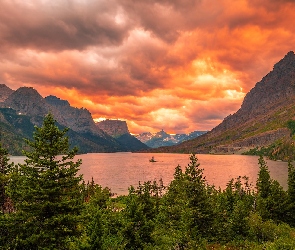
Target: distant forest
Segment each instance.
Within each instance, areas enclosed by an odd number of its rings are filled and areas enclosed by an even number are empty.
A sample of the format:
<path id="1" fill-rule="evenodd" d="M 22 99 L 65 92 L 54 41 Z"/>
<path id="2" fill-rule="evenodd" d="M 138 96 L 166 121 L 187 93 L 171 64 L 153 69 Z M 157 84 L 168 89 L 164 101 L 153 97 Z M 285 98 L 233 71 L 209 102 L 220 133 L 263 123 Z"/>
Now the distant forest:
<path id="1" fill-rule="evenodd" d="M 229 180 L 226 188 L 222 190 L 208 184 L 195 154 L 191 154 L 189 163 L 186 167 L 176 166 L 173 180 L 166 188 L 161 181 L 139 183 L 137 187 L 130 186 L 128 195 L 116 197 L 112 196 L 111 190 L 93 182 L 84 183 L 82 176 L 77 175 L 81 161 L 73 161 L 77 148 L 70 149 L 68 139 L 66 135 L 67 129 L 60 130 L 55 124 L 54 118 L 50 114 L 45 117 L 42 127 L 36 127 L 32 140 L 25 140 L 31 150 L 23 152 L 26 157 L 25 163 L 16 165 L 10 162 L 7 150 L 0 145 L 0 249 L 139 249 L 291 249 L 295 249 L 295 169 L 289 160 L 288 167 L 288 190 L 284 190 L 278 182 L 270 178 L 269 170 L 263 157 L 258 158 L 260 169 L 255 186 L 250 186 L 247 176 Z"/>

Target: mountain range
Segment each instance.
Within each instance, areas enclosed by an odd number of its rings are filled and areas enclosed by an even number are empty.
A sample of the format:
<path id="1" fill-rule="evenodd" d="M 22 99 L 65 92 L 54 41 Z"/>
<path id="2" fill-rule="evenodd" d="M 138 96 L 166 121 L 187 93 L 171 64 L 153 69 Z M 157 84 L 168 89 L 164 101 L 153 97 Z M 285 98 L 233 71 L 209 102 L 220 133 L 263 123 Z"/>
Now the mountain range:
<path id="1" fill-rule="evenodd" d="M 79 153 L 98 152 L 142 151 L 157 152 L 202 153 L 227 154 L 241 153 L 253 148 L 269 145 L 279 140 L 290 140 L 290 131 L 287 127 L 288 122 L 295 119 L 295 53 L 291 51 L 286 54 L 284 58 L 274 65 L 273 70 L 265 76 L 247 93 L 239 110 L 235 113 L 226 117 L 220 124 L 208 132 L 202 131 L 196 131 L 188 135 L 169 135 L 163 130 L 154 134 L 148 133 L 132 136 L 129 132 L 126 122 L 117 120 L 108 120 L 98 123 L 94 122 L 90 112 L 84 108 L 77 108 L 70 106 L 69 102 L 51 95 L 44 98 L 32 87 L 22 87 L 14 91 L 5 85 L 0 83 L 0 140 L 3 146 L 7 148 L 9 153 L 14 155 L 21 154 L 21 150 L 26 148 L 23 138 L 31 138 L 34 130 L 34 125 L 40 126 L 45 115 L 49 112 L 53 114 L 60 128 L 69 127 L 68 135 L 72 146 L 79 146 Z M 154 148 L 149 150 L 147 145 Z"/>
<path id="2" fill-rule="evenodd" d="M 70 106 L 69 102 L 51 95 L 44 98 L 32 87 L 22 87 L 14 91 L 2 84 L 0 87 L 0 140 L 3 146 L 7 148 L 9 153 L 15 155 L 21 154 L 21 150 L 26 148 L 23 138 L 32 138 L 35 125 L 41 126 L 45 115 L 51 112 L 56 120 L 57 124 L 60 128 L 69 128 L 67 135 L 72 146 L 78 146 L 79 153 L 133 151 L 147 149 L 148 147 L 130 134 L 128 130 L 124 133 L 118 135 L 116 138 L 104 131 L 94 122 L 90 112 L 84 108 L 77 108 Z"/>
<path id="3" fill-rule="evenodd" d="M 239 110 L 235 113 L 226 117 L 220 124 L 207 133 L 192 140 L 186 141 L 177 145 L 169 147 L 163 147 L 150 150 L 153 152 L 205 153 L 225 154 L 242 153 L 252 148 L 270 145 L 279 140 L 286 140 L 290 139 L 290 131 L 287 127 L 288 121 L 295 120 L 295 56 L 293 50 L 286 54 L 284 58 L 274 65 L 273 70 L 265 76 L 247 93 Z"/>
<path id="4" fill-rule="evenodd" d="M 169 134 L 167 133 L 163 130 L 160 131 L 155 133 L 147 132 L 136 135 L 134 135 L 137 139 L 144 143 L 148 146 L 152 148 L 156 148 L 164 146 L 170 146 L 178 144 L 185 141 L 193 139 L 207 132 L 208 131 L 195 131 L 188 134 Z"/>

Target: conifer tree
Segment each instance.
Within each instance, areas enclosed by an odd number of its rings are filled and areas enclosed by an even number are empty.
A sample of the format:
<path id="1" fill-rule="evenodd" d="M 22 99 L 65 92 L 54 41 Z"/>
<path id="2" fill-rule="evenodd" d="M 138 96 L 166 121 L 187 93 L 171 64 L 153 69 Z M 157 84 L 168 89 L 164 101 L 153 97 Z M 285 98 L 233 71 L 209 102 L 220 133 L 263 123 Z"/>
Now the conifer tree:
<path id="1" fill-rule="evenodd" d="M 7 193 L 6 189 L 9 183 L 10 175 L 10 171 L 14 164 L 13 163 L 9 163 L 9 159 L 8 154 L 6 149 L 2 147 L 1 143 L 0 146 L 0 211 L 0 249 L 9 249 L 9 243 L 13 236 L 9 231 L 9 215 L 8 213 L 12 212 L 13 208 L 11 201 Z"/>
<path id="2" fill-rule="evenodd" d="M 5 204 L 8 200 L 8 196 L 6 191 L 5 189 L 8 184 L 9 178 L 8 174 L 9 174 L 11 167 L 12 169 L 13 163 L 9 163 L 9 159 L 7 150 L 0 145 L 0 208 L 2 213 L 4 213 L 5 209 Z"/>
<path id="3" fill-rule="evenodd" d="M 260 156 L 259 160 L 260 170 L 258 175 L 257 184 L 256 182 L 258 192 L 261 198 L 266 198 L 268 197 L 270 193 L 270 189 L 272 181 L 270 177 L 269 171 L 265 161 L 263 158 L 263 156 Z"/>
<path id="4" fill-rule="evenodd" d="M 207 183 L 203 175 L 203 169 L 199 168 L 198 158 L 193 153 L 190 157 L 190 162 L 182 173 L 180 165 L 176 168 L 173 180 L 168 188 L 168 193 L 164 196 L 165 208 L 161 213 L 161 216 L 170 222 L 163 226 L 169 235 L 174 235 L 174 239 L 172 239 L 173 248 L 177 249 L 188 248 L 194 248 L 200 239 L 204 236 L 210 238 L 213 231 L 214 215 L 215 217 L 211 196 L 211 189 Z"/>
<path id="5" fill-rule="evenodd" d="M 259 160 L 260 170 L 258 176 L 258 178 L 256 183 L 258 194 L 256 201 L 256 209 L 259 214 L 263 220 L 271 219 L 277 222 L 282 221 L 286 221 L 284 217 L 286 213 L 286 193 L 277 181 L 271 179 L 268 167 L 262 156 L 260 156 Z"/>
<path id="6" fill-rule="evenodd" d="M 48 114 L 45 118 L 42 127 L 35 127 L 35 130 L 32 141 L 26 140 L 32 150 L 23 152 L 27 158 L 24 164 L 21 164 L 15 168 L 15 174 L 9 189 L 16 208 L 15 220 L 16 232 L 17 236 L 14 243 L 17 249 L 68 249 L 68 244 L 71 237 L 78 236 L 80 232 L 79 226 L 82 207 L 82 197 L 80 193 L 79 183 L 83 177 L 77 175 L 82 160 L 74 162 L 73 159 L 77 152 L 77 148 L 70 150 L 69 147 L 68 137 L 65 136 L 67 129 L 61 130 L 55 125 L 55 121 L 52 115 Z"/>

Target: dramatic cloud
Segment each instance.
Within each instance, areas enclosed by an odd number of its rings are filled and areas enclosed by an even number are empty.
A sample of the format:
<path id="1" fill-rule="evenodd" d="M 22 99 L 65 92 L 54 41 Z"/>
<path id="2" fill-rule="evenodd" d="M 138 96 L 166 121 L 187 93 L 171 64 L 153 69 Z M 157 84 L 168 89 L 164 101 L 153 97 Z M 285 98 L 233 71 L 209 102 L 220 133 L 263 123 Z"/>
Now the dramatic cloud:
<path id="1" fill-rule="evenodd" d="M 295 8 L 295 1 L 255 0 L 213 0 L 70 0 L 66 1 L 32 0 L 0 0 L 0 81 L 13 89 L 23 86 L 34 86 L 44 97 L 51 94 L 67 100 L 74 106 L 88 108 L 95 119 L 104 118 L 119 118 L 127 121 L 130 132 L 135 133 L 147 131 L 155 132 L 161 129 L 171 133 L 190 132 L 196 130 L 209 130 L 220 123 L 224 117 L 238 110 L 246 93 L 266 74 L 271 70 L 273 65 L 289 51 L 294 49 L 295 41 L 293 19 Z"/>

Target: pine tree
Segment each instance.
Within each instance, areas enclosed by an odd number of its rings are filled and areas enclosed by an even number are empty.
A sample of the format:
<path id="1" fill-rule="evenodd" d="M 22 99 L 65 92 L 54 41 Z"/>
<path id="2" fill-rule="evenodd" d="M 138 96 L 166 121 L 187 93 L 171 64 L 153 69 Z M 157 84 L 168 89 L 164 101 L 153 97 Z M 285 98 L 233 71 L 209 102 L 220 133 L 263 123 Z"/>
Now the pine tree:
<path id="1" fill-rule="evenodd" d="M 263 220 L 271 219 L 277 222 L 282 221 L 286 221 L 285 217 L 286 211 L 286 199 L 287 201 L 286 193 L 277 181 L 271 179 L 268 167 L 262 156 L 260 156 L 259 161 L 260 169 L 257 180 L 256 185 L 257 189 L 256 206 L 255 208 Z"/>
<path id="2" fill-rule="evenodd" d="M 171 239 L 172 248 L 182 249 L 187 248 L 195 249 L 201 238 L 204 237 L 210 238 L 213 234 L 214 212 L 211 196 L 211 192 L 212 190 L 207 183 L 203 175 L 203 169 L 199 168 L 198 158 L 193 154 L 190 157 L 190 162 L 183 172 L 179 166 L 175 169 L 174 180 L 169 184 L 168 191 L 164 196 L 165 209 L 161 211 L 161 216 L 169 223 L 163 224 L 163 227 L 167 233 L 166 237 L 173 234 L 173 239 Z"/>
<path id="3" fill-rule="evenodd" d="M 4 213 L 6 209 L 6 205 L 4 205 L 8 202 L 8 198 L 9 198 L 5 189 L 8 184 L 9 178 L 9 173 L 12 167 L 13 167 L 13 163 L 9 163 L 9 159 L 7 150 L 0 145 L 0 208 L 2 213 Z"/>
<path id="4" fill-rule="evenodd" d="M 263 156 L 260 156 L 259 160 L 260 170 L 258 175 L 257 184 L 256 182 L 258 192 L 261 198 L 267 198 L 270 194 L 270 189 L 272 181 L 270 177 L 269 171 L 265 161 L 263 158 Z"/>
<path id="5" fill-rule="evenodd" d="M 7 193 L 6 189 L 9 183 L 10 177 L 10 171 L 14 164 L 13 163 L 9 163 L 9 159 L 8 154 L 6 149 L 2 147 L 1 143 L 0 146 L 0 205 L 1 209 L 0 214 L 0 248 L 3 249 L 9 249 L 9 243 L 13 236 L 9 231 L 9 213 L 12 212 L 13 208 L 11 201 Z"/>
<path id="6" fill-rule="evenodd" d="M 42 127 L 35 127 L 35 130 L 32 141 L 26 140 L 32 150 L 23 152 L 27 158 L 24 163 L 16 167 L 14 176 L 10 186 L 10 193 L 15 205 L 17 211 L 14 218 L 17 231 L 17 236 L 14 243 L 17 249 L 68 249 L 68 244 L 71 237 L 79 236 L 80 232 L 79 226 L 82 209 L 82 197 L 79 186 L 82 176 L 77 176 L 81 160 L 74 162 L 73 159 L 77 152 L 77 148 L 70 150 L 69 147 L 68 137 L 65 136 L 67 129 L 61 130 L 55 125 L 55 121 L 52 115 L 48 114 L 45 118 Z"/>

